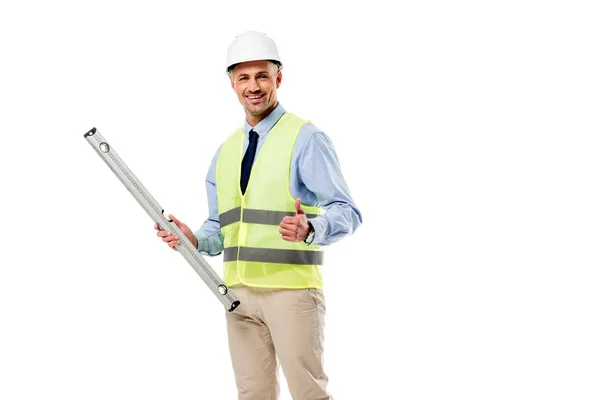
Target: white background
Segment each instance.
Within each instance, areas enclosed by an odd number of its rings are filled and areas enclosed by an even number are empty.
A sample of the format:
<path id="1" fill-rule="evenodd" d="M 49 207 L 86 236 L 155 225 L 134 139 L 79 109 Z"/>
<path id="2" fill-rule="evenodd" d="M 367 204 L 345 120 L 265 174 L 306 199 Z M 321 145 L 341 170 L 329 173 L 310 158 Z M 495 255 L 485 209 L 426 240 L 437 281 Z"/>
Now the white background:
<path id="1" fill-rule="evenodd" d="M 235 399 L 236 395 L 227 346 L 223 308 L 182 258 L 158 241 L 149 218 L 82 137 L 95 125 L 164 208 L 197 230 L 207 216 L 204 176 L 217 147 L 243 120 L 243 112 L 224 72 L 226 49 L 235 36 L 249 29 L 264 31 L 278 43 L 285 67 L 279 97 L 286 109 L 310 120 L 331 137 L 364 223 L 355 234 L 329 248 L 325 272 L 327 305 L 326 367 L 335 399 L 579 399 L 600 399 L 599 248 L 600 230 L 599 147 L 600 74 L 598 13 L 589 1 L 414 2 L 386 5 L 382 2 L 213 2 L 158 2 L 6 1 L 0 7 L 0 157 L 2 226 L 0 230 L 0 399 Z M 282 378 L 282 399 L 290 399 Z M 221 258 L 209 259 L 220 272 Z"/>

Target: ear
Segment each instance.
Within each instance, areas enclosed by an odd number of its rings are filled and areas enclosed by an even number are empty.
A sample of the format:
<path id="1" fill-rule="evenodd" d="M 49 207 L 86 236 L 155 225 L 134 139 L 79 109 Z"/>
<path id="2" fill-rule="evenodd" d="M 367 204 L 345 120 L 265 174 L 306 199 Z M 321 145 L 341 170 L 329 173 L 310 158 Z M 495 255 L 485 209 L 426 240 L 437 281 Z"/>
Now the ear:
<path id="1" fill-rule="evenodd" d="M 276 88 L 279 88 L 281 84 L 282 78 L 282 74 L 281 70 L 279 71 L 278 71 L 276 79 Z"/>
<path id="2" fill-rule="evenodd" d="M 233 81 L 233 76 L 234 75 L 230 76 L 230 81 L 232 90 L 233 89 L 235 89 L 234 80 Z"/>

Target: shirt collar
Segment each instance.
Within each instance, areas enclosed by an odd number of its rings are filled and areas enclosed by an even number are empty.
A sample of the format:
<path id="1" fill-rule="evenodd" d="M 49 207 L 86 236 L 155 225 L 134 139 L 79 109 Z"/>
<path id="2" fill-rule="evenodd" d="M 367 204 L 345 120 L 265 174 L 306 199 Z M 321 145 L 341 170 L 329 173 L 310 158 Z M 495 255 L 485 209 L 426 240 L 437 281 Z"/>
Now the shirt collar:
<path id="1" fill-rule="evenodd" d="M 267 116 L 256 125 L 253 127 L 248 124 L 247 120 L 244 121 L 244 127 L 243 129 L 245 137 L 249 137 L 249 131 L 253 130 L 261 137 L 268 133 L 275 124 L 281 117 L 286 111 L 279 102 L 275 109 Z"/>

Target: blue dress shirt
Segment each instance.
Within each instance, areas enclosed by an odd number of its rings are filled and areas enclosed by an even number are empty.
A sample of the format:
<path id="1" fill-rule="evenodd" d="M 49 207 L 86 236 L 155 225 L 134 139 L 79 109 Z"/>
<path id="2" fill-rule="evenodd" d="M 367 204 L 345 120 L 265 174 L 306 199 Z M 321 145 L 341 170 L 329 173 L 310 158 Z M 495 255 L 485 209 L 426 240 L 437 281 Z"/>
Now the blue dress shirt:
<path id="1" fill-rule="evenodd" d="M 354 232 L 362 222 L 362 216 L 352 199 L 340 167 L 333 145 L 327 135 L 310 123 L 305 123 L 300 130 L 295 143 L 291 161 L 290 176 L 290 193 L 295 198 L 300 198 L 302 204 L 325 208 L 325 213 L 309 220 L 314 227 L 315 233 L 312 244 L 323 246 L 331 244 Z M 198 249 L 202 254 L 214 256 L 220 254 L 223 249 L 223 236 L 220 230 L 216 181 L 216 164 L 220 151 L 220 147 L 212 160 L 206 179 L 207 196 L 209 208 L 209 216 L 200 229 L 194 233 L 198 241 Z M 256 153 L 257 157 L 271 129 L 285 112 L 283 105 L 279 104 L 270 114 L 253 127 L 246 120 L 243 127 L 244 137 L 244 153 L 249 145 L 249 132 L 252 128 L 259 135 Z"/>

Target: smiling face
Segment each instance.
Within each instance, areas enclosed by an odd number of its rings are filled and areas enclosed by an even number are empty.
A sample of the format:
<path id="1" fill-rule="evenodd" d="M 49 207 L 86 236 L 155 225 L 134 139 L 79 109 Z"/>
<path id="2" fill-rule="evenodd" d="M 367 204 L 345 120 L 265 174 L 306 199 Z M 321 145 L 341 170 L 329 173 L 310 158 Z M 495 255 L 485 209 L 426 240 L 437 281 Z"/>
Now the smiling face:
<path id="1" fill-rule="evenodd" d="M 277 105 L 277 90 L 281 84 L 282 74 L 274 63 L 266 60 L 255 61 L 240 63 L 233 70 L 230 77 L 232 87 L 236 93 L 240 102 L 244 108 L 248 123 L 252 126 L 254 126 L 269 114 Z"/>

